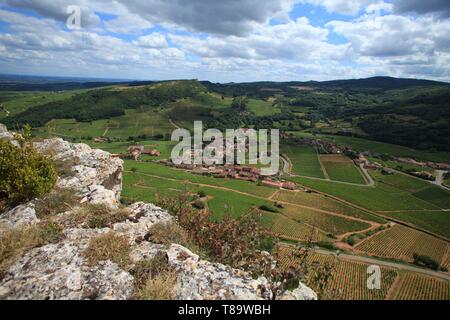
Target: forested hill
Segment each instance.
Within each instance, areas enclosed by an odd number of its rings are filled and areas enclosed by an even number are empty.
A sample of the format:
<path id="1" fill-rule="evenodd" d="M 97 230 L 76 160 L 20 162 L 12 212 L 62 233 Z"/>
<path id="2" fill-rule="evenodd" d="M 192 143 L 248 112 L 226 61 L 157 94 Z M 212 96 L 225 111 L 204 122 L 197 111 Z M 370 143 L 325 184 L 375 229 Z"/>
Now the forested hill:
<path id="1" fill-rule="evenodd" d="M 0 110 L 0 120 L 10 127 L 17 127 L 27 123 L 34 127 L 42 127 L 54 119 L 74 119 L 79 122 L 87 122 L 124 116 L 127 110 L 134 110 L 147 115 L 163 114 L 166 119 L 185 121 L 203 120 L 212 128 L 231 128 L 237 126 L 276 128 L 286 131 L 305 131 L 322 134 L 347 135 L 377 140 L 424 150 L 450 151 L 450 84 L 436 81 L 377 77 L 367 79 L 318 82 L 268 82 L 220 84 L 193 80 L 153 82 L 110 83 L 105 87 L 74 91 L 66 90 L 67 97 L 61 94 L 54 99 L 49 96 L 27 100 L 28 96 L 19 98 L 18 106 L 14 111 L 14 94 L 0 91 L 0 104 L 5 104 L 4 111 Z M 50 87 L 59 83 L 49 83 Z"/>

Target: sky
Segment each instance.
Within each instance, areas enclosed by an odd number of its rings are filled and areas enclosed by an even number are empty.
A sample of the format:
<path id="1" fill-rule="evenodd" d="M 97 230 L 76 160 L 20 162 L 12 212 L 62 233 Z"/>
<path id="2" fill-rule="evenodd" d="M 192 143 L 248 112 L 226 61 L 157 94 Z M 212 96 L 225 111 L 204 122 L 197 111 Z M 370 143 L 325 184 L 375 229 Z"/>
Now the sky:
<path id="1" fill-rule="evenodd" d="M 16 74 L 148 80 L 197 79 L 218 82 L 284 81 L 327 80 L 387 76 L 450 81 L 450 0 L 165 0 L 0 0 L 0 74 Z"/>

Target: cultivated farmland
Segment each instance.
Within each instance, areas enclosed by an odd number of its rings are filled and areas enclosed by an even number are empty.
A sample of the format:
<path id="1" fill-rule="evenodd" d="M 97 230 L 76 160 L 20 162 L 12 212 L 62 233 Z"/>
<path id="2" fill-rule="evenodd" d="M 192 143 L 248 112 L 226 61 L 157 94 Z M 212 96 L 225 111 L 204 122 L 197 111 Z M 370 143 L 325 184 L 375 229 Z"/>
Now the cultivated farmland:
<path id="1" fill-rule="evenodd" d="M 320 159 L 330 179 L 333 180 L 351 183 L 362 184 L 366 183 L 359 169 L 355 165 L 348 157 L 340 155 L 321 155 Z"/>
<path id="2" fill-rule="evenodd" d="M 381 286 L 381 290 L 370 290 L 367 286 L 368 273 L 367 272 L 369 265 L 337 258 L 319 253 L 311 252 L 307 259 L 308 264 L 313 271 L 316 266 L 334 265 L 331 275 L 331 279 L 325 288 L 325 295 L 324 299 L 341 300 L 382 300 L 386 299 L 388 293 L 395 281 L 397 276 L 397 271 L 389 268 L 381 268 L 382 273 Z M 299 262 L 292 256 L 290 247 L 281 246 L 279 249 L 279 261 L 282 267 L 288 267 Z"/>
<path id="3" fill-rule="evenodd" d="M 292 173 L 303 176 L 313 177 L 320 178 L 325 178 L 324 174 L 321 167 L 316 149 L 310 146 L 299 146 L 287 145 L 282 147 L 282 153 L 286 155 L 291 160 L 293 168 L 292 169 Z"/>
<path id="4" fill-rule="evenodd" d="M 370 224 L 359 221 L 351 220 L 344 217 L 332 215 L 318 211 L 308 209 L 295 206 L 286 206 L 284 214 L 291 219 L 297 222 L 304 223 L 317 228 L 326 232 L 336 235 L 340 235 L 345 233 L 359 231 L 364 230 L 370 228 Z"/>
<path id="5" fill-rule="evenodd" d="M 442 279 L 439 279 L 420 274 L 407 272 L 409 273 L 401 273 L 399 282 L 391 297 L 392 300 L 450 300 L 450 282 Z"/>
<path id="6" fill-rule="evenodd" d="M 380 214 L 412 225 L 417 227 L 434 233 L 445 237 L 450 239 L 450 227 L 449 223 L 450 219 L 450 212 L 446 211 L 403 211 L 399 212 L 384 212 Z"/>
<path id="7" fill-rule="evenodd" d="M 429 256 L 430 257 L 439 263 L 441 263 L 446 256 L 448 247 L 448 244 L 444 241 L 431 236 L 419 231 L 399 225 L 396 225 L 362 242 L 356 246 L 356 249 L 375 256 L 388 258 L 401 259 L 412 262 L 414 253 L 421 255 Z"/>
<path id="8" fill-rule="evenodd" d="M 344 215 L 345 215 L 379 223 L 387 223 L 384 219 L 380 218 L 365 211 L 358 209 L 337 201 L 329 197 L 316 193 L 301 192 L 279 191 L 274 198 L 274 200 L 282 201 L 300 205 L 307 206 Z"/>
<path id="9" fill-rule="evenodd" d="M 296 241 L 300 241 L 305 242 L 311 240 L 315 242 L 322 241 L 327 239 L 326 235 L 322 232 L 312 227 L 292 220 L 280 214 L 268 213 L 264 212 L 263 217 L 264 225 L 273 232 L 279 236 L 284 239 Z"/>

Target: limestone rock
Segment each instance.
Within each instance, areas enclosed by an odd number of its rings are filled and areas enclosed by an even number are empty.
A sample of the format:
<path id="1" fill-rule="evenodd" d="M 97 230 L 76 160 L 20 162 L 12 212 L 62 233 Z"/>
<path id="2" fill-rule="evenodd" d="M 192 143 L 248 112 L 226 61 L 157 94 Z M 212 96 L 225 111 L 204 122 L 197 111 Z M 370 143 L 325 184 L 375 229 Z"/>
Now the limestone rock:
<path id="1" fill-rule="evenodd" d="M 21 227 L 30 225 L 40 222 L 36 215 L 33 203 L 30 203 L 25 205 L 21 205 L 1 215 L 0 216 L 0 232 L 2 232 L 9 229 Z"/>
<path id="2" fill-rule="evenodd" d="M 74 177 L 60 178 L 56 184 L 60 187 L 73 188 L 79 190 L 85 197 L 92 197 L 98 200 L 103 197 L 107 199 L 111 197 L 104 192 L 104 190 L 96 186 L 101 186 L 113 193 L 114 197 L 114 206 L 119 204 L 122 185 L 123 161 L 120 159 L 112 157 L 110 153 L 100 150 L 91 148 L 85 144 L 75 144 L 67 142 L 61 139 L 49 139 L 39 143 L 35 143 L 35 147 L 41 152 L 45 154 L 53 154 L 55 160 L 68 161 L 73 163 L 72 169 L 75 173 Z"/>

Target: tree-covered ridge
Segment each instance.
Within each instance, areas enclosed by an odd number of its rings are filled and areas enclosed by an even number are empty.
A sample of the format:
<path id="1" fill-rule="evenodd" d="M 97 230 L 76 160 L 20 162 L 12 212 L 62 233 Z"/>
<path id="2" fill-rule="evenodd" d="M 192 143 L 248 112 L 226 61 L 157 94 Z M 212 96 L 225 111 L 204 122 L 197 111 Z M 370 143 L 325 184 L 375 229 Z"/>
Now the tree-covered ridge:
<path id="1" fill-rule="evenodd" d="M 5 119 L 5 123 L 10 126 L 29 124 L 34 127 L 44 126 L 49 121 L 53 119 L 75 119 L 81 122 L 86 122 L 125 115 L 125 109 L 135 109 L 141 107 L 153 108 L 183 98 L 194 97 L 201 92 L 202 88 L 197 82 L 191 81 L 180 81 L 178 82 L 167 82 L 149 86 L 134 86 L 112 87 L 93 90 L 84 93 L 78 94 L 67 100 L 51 102 L 47 104 L 38 106 L 31 107 L 25 111 L 13 117 Z"/>
<path id="2" fill-rule="evenodd" d="M 155 112 L 176 122 L 179 126 L 188 127 L 196 120 L 203 120 L 208 126 L 221 129 L 241 127 L 266 128 L 274 128 L 286 131 L 306 131 L 313 133 L 340 135 L 347 135 L 386 142 L 424 150 L 450 151 L 450 84 L 431 81 L 380 77 L 360 80 L 344 80 L 324 82 L 288 82 L 280 83 L 268 82 L 217 84 L 193 80 L 156 82 L 135 82 L 82 91 L 67 98 L 22 108 L 20 113 L 14 113 L 2 121 L 13 128 L 27 123 L 35 127 L 41 127 L 54 119 L 74 119 L 80 122 L 89 122 L 120 117 L 124 115 L 126 110 L 134 109 L 140 112 Z"/>

